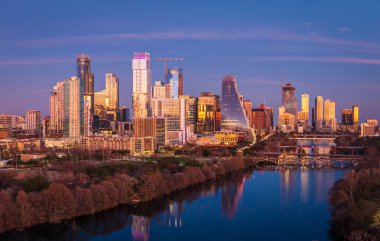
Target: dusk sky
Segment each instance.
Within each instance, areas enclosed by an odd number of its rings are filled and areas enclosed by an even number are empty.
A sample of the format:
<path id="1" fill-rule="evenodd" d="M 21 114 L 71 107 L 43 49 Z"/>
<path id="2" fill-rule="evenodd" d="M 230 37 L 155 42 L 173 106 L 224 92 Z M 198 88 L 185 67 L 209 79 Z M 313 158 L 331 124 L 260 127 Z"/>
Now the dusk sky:
<path id="1" fill-rule="evenodd" d="M 76 74 L 75 57 L 81 53 L 90 54 L 92 61 L 92 70 L 95 74 L 95 91 L 104 89 L 105 72 L 113 72 L 120 76 L 120 96 L 122 105 L 131 106 L 132 73 L 130 60 L 134 52 L 151 52 L 153 81 L 163 78 L 163 63 L 155 60 L 156 57 L 183 57 L 185 61 L 171 62 L 170 66 L 178 66 L 184 69 L 184 93 L 197 96 L 203 91 L 211 91 L 220 95 L 222 77 L 233 72 L 237 80 L 240 93 L 257 105 L 265 100 L 266 104 L 275 108 L 275 113 L 281 102 L 281 83 L 290 82 L 295 85 L 298 100 L 303 92 L 309 93 L 312 105 L 316 94 L 337 102 L 337 117 L 340 121 L 340 111 L 357 103 L 360 107 L 361 121 L 371 117 L 380 119 L 380 1 L 376 0 L 315 0 L 293 1 L 275 0 L 247 1 L 242 0 L 188 1 L 150 1 L 138 0 L 134 1 L 74 0 L 57 1 L 27 0 L 0 0 L 0 113 L 25 114 L 26 109 L 38 109 L 48 116 L 49 94 L 56 82 Z"/>

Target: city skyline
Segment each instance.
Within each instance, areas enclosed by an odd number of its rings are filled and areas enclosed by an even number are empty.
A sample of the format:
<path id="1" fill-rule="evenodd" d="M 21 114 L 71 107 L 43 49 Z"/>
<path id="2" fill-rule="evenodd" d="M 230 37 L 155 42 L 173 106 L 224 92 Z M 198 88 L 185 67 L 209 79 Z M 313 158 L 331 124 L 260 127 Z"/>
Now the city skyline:
<path id="1" fill-rule="evenodd" d="M 28 3 L 24 4 L 25 9 L 20 9 L 17 4 L 10 3 L 2 9 L 2 22 L 7 23 L 0 29 L 1 43 L 8 48 L 2 50 L 0 61 L 0 80 L 3 85 L 0 92 L 0 108 L 2 113 L 23 114 L 29 109 L 41 110 L 43 116 L 47 115 L 49 107 L 47 100 L 54 84 L 75 74 L 75 56 L 83 52 L 91 57 L 92 68 L 95 78 L 95 92 L 104 89 L 104 73 L 113 72 L 120 77 L 120 105 L 131 106 L 132 87 L 131 54 L 146 51 L 152 54 L 152 84 L 157 80 L 163 81 L 162 63 L 154 60 L 158 57 L 183 57 L 185 61 L 168 63 L 169 67 L 179 67 L 183 68 L 184 84 L 184 94 L 199 96 L 202 91 L 219 93 L 221 88 L 220 81 L 226 74 L 233 73 L 239 81 L 240 91 L 246 98 L 252 100 L 254 107 L 263 102 L 276 109 L 281 105 L 281 83 L 292 83 L 297 89 L 297 99 L 300 100 L 300 93 L 309 93 L 311 101 L 316 95 L 327 96 L 336 101 L 336 113 L 357 103 L 361 109 L 360 117 L 362 121 L 368 118 L 380 119 L 378 75 L 380 76 L 377 57 L 379 47 L 376 43 L 380 36 L 370 36 L 370 31 L 365 26 L 369 25 L 373 11 L 366 11 L 379 8 L 380 4 L 361 4 L 359 9 L 354 3 L 339 1 L 332 3 L 325 1 L 318 4 L 307 2 L 292 8 L 277 1 L 271 1 L 277 3 L 266 17 L 260 13 L 260 9 L 270 9 L 270 3 L 244 3 L 234 6 L 232 2 L 224 1 L 218 6 L 205 5 L 203 9 L 197 9 L 199 13 L 182 13 L 189 17 L 194 15 L 199 18 L 191 22 L 182 18 L 175 24 L 170 22 L 170 17 L 164 16 L 158 24 L 151 18 L 141 20 L 146 26 L 140 30 L 127 22 L 138 17 L 138 13 L 143 10 L 147 13 L 160 12 L 159 6 L 154 3 L 149 7 L 144 4 L 133 2 L 116 2 L 111 5 L 95 4 L 89 8 L 95 13 L 105 11 L 96 22 L 102 28 L 95 28 L 89 21 L 95 19 L 85 13 L 87 20 L 77 24 L 83 32 L 73 29 L 74 20 L 62 19 L 59 12 L 55 17 L 49 12 L 61 6 L 68 13 L 76 14 L 78 10 L 72 9 L 73 4 L 48 4 L 45 10 L 37 9 L 43 1 L 31 6 L 35 11 L 29 11 Z M 348 13 L 361 15 L 360 21 L 353 20 L 348 16 L 334 15 L 333 6 L 341 6 Z M 213 19 L 204 23 L 208 13 L 213 6 L 221 13 L 231 12 L 231 17 L 228 22 L 219 15 L 213 14 Z M 190 4 L 183 6 L 172 4 L 168 10 L 171 15 L 179 17 L 175 10 L 185 8 L 192 9 L 196 7 Z M 20 20 L 10 21 L 14 18 L 8 14 L 16 10 L 27 17 Z M 329 8 L 329 21 L 320 18 L 320 9 Z M 4 104 L 15 95 L 19 96 L 12 106 Z M 30 30 L 20 27 L 29 22 Z M 134 12 L 127 8 L 133 4 Z M 239 31 L 233 30 L 236 26 L 240 26 Z M 272 18 L 275 13 L 280 15 L 276 18 Z M 297 12 L 297 17 L 290 16 Z M 285 19 L 287 24 L 281 23 Z M 340 115 L 336 115 L 340 122 Z"/>

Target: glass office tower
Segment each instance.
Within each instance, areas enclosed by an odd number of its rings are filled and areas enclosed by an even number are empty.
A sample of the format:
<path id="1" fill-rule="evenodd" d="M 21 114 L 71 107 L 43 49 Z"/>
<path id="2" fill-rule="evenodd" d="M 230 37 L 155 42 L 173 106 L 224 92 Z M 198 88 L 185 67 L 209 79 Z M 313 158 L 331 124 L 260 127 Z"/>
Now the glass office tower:
<path id="1" fill-rule="evenodd" d="M 235 77 L 232 75 L 228 75 L 223 78 L 222 82 L 221 105 L 221 127 L 222 131 L 226 131 L 243 132 L 244 136 L 247 141 L 255 141 L 255 136 L 254 131 L 251 127 L 242 104 L 239 98 L 239 94 L 237 85 Z"/>

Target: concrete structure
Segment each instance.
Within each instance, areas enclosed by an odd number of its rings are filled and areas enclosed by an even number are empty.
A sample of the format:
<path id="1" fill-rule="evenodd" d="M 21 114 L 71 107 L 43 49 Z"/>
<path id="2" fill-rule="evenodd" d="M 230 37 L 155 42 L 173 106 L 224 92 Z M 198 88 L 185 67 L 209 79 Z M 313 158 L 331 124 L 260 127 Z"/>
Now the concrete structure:
<path id="1" fill-rule="evenodd" d="M 117 76 L 113 73 L 106 73 L 105 77 L 106 89 L 105 106 L 107 109 L 111 109 L 114 110 L 119 109 L 119 77 Z"/>
<path id="2" fill-rule="evenodd" d="M 150 57 L 150 53 L 144 52 L 146 53 L 134 53 L 132 61 L 133 83 L 132 104 L 133 102 L 133 114 L 134 118 L 139 117 L 148 117 L 151 115 L 150 106 L 151 79 Z"/>
<path id="3" fill-rule="evenodd" d="M 323 113 L 324 115 L 323 106 L 324 102 L 323 101 L 323 97 L 321 96 L 316 96 L 315 101 L 315 114 L 314 119 L 315 127 L 314 125 L 315 131 L 319 132 L 322 131 L 323 123 Z"/>
<path id="4" fill-rule="evenodd" d="M 201 92 L 201 94 L 198 98 L 197 119 L 197 133 L 212 133 L 216 131 L 220 131 L 220 97 L 210 92 Z"/>
<path id="5" fill-rule="evenodd" d="M 26 125 L 27 131 L 31 134 L 37 134 L 41 132 L 41 127 L 42 121 L 41 116 L 41 112 L 37 110 L 28 110 L 26 113 Z"/>
<path id="6" fill-rule="evenodd" d="M 84 133 L 84 104 L 81 88 L 81 81 L 78 77 L 74 76 L 65 80 L 64 81 L 65 96 L 64 101 L 64 137 L 77 138 L 81 137 Z"/>
<path id="7" fill-rule="evenodd" d="M 81 105 L 83 109 L 85 100 L 89 103 L 89 108 L 91 113 L 93 113 L 94 107 L 94 75 L 91 71 L 91 61 L 89 56 L 82 54 L 78 56 L 77 57 L 77 77 L 79 78 L 81 87 L 80 90 L 81 91 L 80 95 L 84 97 L 81 100 Z M 83 116 L 83 112 L 82 111 L 81 116 Z"/>

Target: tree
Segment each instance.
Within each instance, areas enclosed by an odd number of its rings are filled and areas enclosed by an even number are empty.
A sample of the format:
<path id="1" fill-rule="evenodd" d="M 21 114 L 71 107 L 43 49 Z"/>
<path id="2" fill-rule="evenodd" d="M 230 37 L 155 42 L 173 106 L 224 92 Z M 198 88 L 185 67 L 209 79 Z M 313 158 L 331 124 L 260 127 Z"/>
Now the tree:
<path id="1" fill-rule="evenodd" d="M 73 191 L 73 195 L 75 198 L 77 203 L 76 210 L 76 216 L 80 216 L 94 213 L 95 211 L 95 206 L 93 200 L 92 194 L 90 190 L 91 189 L 84 189 L 79 187 L 75 187 L 77 188 Z"/>
<path id="2" fill-rule="evenodd" d="M 112 207 L 114 207 L 118 205 L 118 201 L 119 199 L 118 195 L 118 191 L 115 187 L 113 183 L 109 181 L 102 181 L 100 184 L 105 190 L 108 196 L 109 200 L 109 204 L 107 208 Z"/>
<path id="3" fill-rule="evenodd" d="M 45 176 L 39 175 L 25 179 L 22 183 L 22 186 L 25 191 L 28 192 L 39 192 L 49 187 L 49 183 L 48 179 Z"/>
<path id="4" fill-rule="evenodd" d="M 31 218 L 32 224 L 39 224 L 46 223 L 48 220 L 47 213 L 45 207 L 45 199 L 42 193 L 43 192 L 31 192 L 29 193 L 28 194 L 28 199 L 32 207 L 31 214 Z"/>
<path id="5" fill-rule="evenodd" d="M 346 175 L 344 179 L 345 186 L 345 190 L 348 192 L 351 204 L 354 204 L 354 197 L 355 191 L 356 191 L 358 187 L 358 183 L 360 179 L 360 175 L 354 172 Z"/>
<path id="6" fill-rule="evenodd" d="M 30 203 L 28 197 L 27 193 L 22 190 L 18 192 L 16 199 L 16 205 L 17 213 L 16 224 L 17 228 L 21 228 L 30 227 L 32 223 L 32 208 Z"/>
<path id="7" fill-rule="evenodd" d="M 48 218 L 49 223 L 57 223 L 62 220 L 69 219 L 75 216 L 76 210 L 76 205 L 77 205 L 76 201 L 69 190 L 68 190 L 66 186 L 56 183 L 54 183 L 49 186 L 49 188 L 43 191 L 43 195 L 45 199 L 45 208 L 47 212 Z"/>
<path id="8" fill-rule="evenodd" d="M 11 230 L 16 228 L 16 212 L 15 205 L 9 192 L 4 190 L 0 192 L 0 202 L 1 218 L 3 221 L 3 230 Z"/>
<path id="9" fill-rule="evenodd" d="M 97 212 L 107 209 L 109 207 L 110 201 L 107 192 L 103 186 L 99 185 L 92 185 L 90 189 L 91 191 L 94 205 Z"/>

